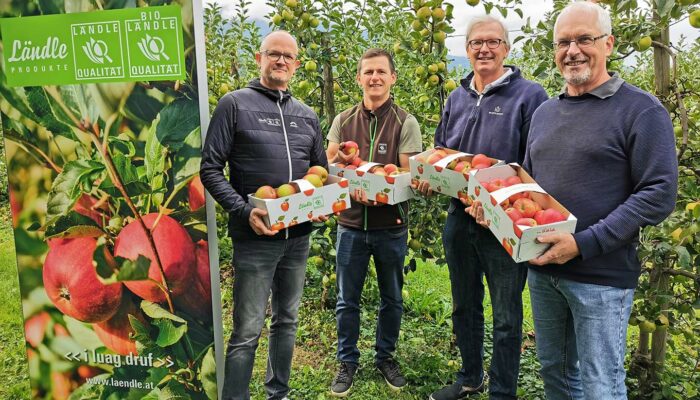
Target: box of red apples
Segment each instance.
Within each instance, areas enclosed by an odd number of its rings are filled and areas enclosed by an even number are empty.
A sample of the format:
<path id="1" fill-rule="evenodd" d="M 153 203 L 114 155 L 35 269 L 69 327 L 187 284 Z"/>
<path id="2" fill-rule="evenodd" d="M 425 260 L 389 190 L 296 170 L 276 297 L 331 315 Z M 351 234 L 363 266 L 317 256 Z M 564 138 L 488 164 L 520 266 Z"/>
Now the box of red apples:
<path id="1" fill-rule="evenodd" d="M 268 186 L 262 186 L 255 193 L 247 195 L 249 203 L 256 207 L 267 211 L 267 216 L 263 217 L 268 227 L 272 230 L 281 230 L 309 220 L 320 215 L 337 214 L 351 207 L 348 185 L 348 180 L 328 174 L 324 167 L 313 166 L 304 178 L 292 181 L 275 188 Z"/>
<path id="2" fill-rule="evenodd" d="M 368 200 L 391 205 L 397 204 L 408 200 L 414 197 L 413 191 L 410 186 L 410 175 L 409 171 L 400 169 L 394 164 L 382 164 L 363 161 L 358 157 L 356 157 L 353 164 L 346 165 L 342 163 L 337 163 L 329 165 L 329 173 L 349 180 L 349 190 L 352 191 L 358 188 L 364 189 L 367 194 Z"/>
<path id="3" fill-rule="evenodd" d="M 418 154 L 409 158 L 411 176 L 411 180 L 415 183 L 422 180 L 428 181 L 432 190 L 454 198 L 467 199 L 468 185 L 470 177 L 470 172 L 503 164 L 502 161 L 489 157 L 483 154 L 471 154 L 459 152 L 455 150 L 443 148 L 434 148 Z"/>
<path id="4" fill-rule="evenodd" d="M 537 237 L 544 234 L 559 232 L 574 233 L 577 221 L 570 212 L 539 186 L 529 174 L 518 164 L 508 164 L 473 172 L 469 184 L 469 197 L 472 201 L 478 200 L 482 203 L 485 218 L 489 228 L 515 262 L 523 262 L 538 257 L 548 248 L 549 244 L 536 242 Z"/>

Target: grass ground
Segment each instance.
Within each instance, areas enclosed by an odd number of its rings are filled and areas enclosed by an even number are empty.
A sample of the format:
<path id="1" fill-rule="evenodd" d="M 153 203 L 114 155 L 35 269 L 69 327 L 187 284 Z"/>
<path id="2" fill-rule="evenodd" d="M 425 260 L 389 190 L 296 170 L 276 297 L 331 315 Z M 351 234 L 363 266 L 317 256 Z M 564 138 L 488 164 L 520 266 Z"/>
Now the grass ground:
<path id="1" fill-rule="evenodd" d="M 23 328 L 16 260 L 13 243 L 13 236 L 7 207 L 1 207 L 0 212 L 0 353 L 0 377 L 2 377 L 2 385 L 0 385 L 0 399 L 25 399 L 29 397 L 29 385 L 27 371 L 26 353 L 24 343 Z"/>
<path id="2" fill-rule="evenodd" d="M 363 302 L 361 331 L 358 345 L 361 352 L 361 366 L 352 390 L 351 399 L 426 399 L 431 392 L 446 384 L 451 383 L 459 366 L 459 353 L 453 342 L 450 315 L 452 306 L 447 268 L 425 262 L 407 276 L 405 287 L 409 294 L 405 301 L 405 312 L 396 355 L 409 382 L 409 386 L 398 394 L 391 391 L 373 366 L 373 350 L 378 296 L 376 284 L 366 284 Z M 332 307 L 322 307 L 321 300 L 322 290 L 320 285 L 316 285 L 318 272 L 309 266 L 308 276 L 310 281 L 305 290 L 300 311 L 300 321 L 291 382 L 292 390 L 289 399 L 328 399 L 330 384 L 337 366 L 335 359 L 336 344 L 335 317 Z M 544 399 L 542 384 L 536 372 L 538 368 L 533 343 L 528 337 L 523 347 L 519 395 L 525 399 Z M 267 347 L 266 329 L 262 336 L 257 354 L 252 385 L 252 399 L 264 399 L 264 378 Z M 486 331 L 486 364 L 491 350 L 491 309 L 487 298 L 485 302 Z M 529 295 L 524 295 L 526 319 L 524 330 L 527 334 L 533 330 L 529 304 Z M 230 321 L 225 321 L 228 336 Z"/>

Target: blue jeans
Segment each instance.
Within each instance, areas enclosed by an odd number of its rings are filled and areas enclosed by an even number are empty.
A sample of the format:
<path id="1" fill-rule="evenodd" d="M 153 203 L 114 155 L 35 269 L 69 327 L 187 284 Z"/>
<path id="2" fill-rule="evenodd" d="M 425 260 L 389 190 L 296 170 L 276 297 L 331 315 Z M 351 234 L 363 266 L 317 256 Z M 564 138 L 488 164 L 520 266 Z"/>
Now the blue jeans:
<path id="1" fill-rule="evenodd" d="M 479 225 L 461 208 L 451 205 L 443 233 L 443 242 L 450 276 L 453 305 L 452 322 L 462 360 L 462 366 L 457 375 L 457 382 L 465 386 L 478 387 L 483 378 L 484 338 L 484 317 L 483 308 L 484 290 L 483 277 L 486 276 L 493 312 L 493 349 L 489 371 L 490 378 L 489 393 L 491 399 L 516 399 L 521 349 L 523 315 L 522 304 L 522 295 L 527 275 L 527 268 L 521 263 L 515 263 L 492 233 Z"/>
<path id="2" fill-rule="evenodd" d="M 546 395 L 549 400 L 580 399 L 605 400 L 627 399 L 625 381 L 624 357 L 626 352 L 626 342 L 627 326 L 634 294 L 634 290 L 577 282 L 559 278 L 539 272 L 532 268 L 529 277 L 529 286 L 535 326 L 537 353 L 541 366 L 541 375 L 544 381 Z"/>
<path id="3" fill-rule="evenodd" d="M 338 361 L 359 364 L 360 353 L 357 346 L 360 327 L 360 301 L 371 255 L 374 258 L 380 295 L 380 305 L 376 329 L 375 358 L 377 362 L 390 358 L 395 350 L 398 338 L 403 310 L 402 290 L 404 261 L 407 250 L 407 238 L 408 232 L 406 227 L 385 230 L 365 231 L 339 226 L 337 233 L 337 246 L 336 269 L 338 292 L 336 310 L 338 345 Z"/>
<path id="4" fill-rule="evenodd" d="M 269 349 L 265 387 L 268 399 L 283 399 L 289 391 L 288 385 L 298 321 L 298 311 L 305 278 L 305 271 L 309 248 L 309 235 L 291 239 L 266 241 L 258 240 L 233 241 L 234 284 L 233 295 L 233 331 L 229 341 L 226 357 L 223 400 L 250 400 L 249 385 L 252 373 L 255 355 L 265 318 L 268 299 L 271 295 L 272 317 L 269 334 Z"/>

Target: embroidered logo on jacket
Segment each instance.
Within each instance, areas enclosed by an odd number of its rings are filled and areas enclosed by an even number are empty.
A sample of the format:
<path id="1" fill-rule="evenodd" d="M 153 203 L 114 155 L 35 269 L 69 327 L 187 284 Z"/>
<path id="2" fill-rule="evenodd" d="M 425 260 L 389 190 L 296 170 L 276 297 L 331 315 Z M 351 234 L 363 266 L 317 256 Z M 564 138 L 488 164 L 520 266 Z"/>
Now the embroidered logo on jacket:
<path id="1" fill-rule="evenodd" d="M 272 126 L 281 126 L 281 122 L 280 119 L 264 118 L 260 118 L 257 120 L 261 123 L 266 124 Z"/>
<path id="2" fill-rule="evenodd" d="M 291 123 L 290 121 L 290 127 L 297 128 L 298 128 L 298 126 L 296 122 L 292 121 Z"/>
<path id="3" fill-rule="evenodd" d="M 387 144 L 385 143 L 379 143 L 378 146 L 378 153 L 383 155 L 387 153 Z"/>
<path id="4" fill-rule="evenodd" d="M 501 108 L 500 106 L 496 106 L 493 110 L 494 111 L 489 111 L 488 114 L 492 115 L 496 115 L 500 116 L 504 115 L 502 111 L 501 113 Z"/>

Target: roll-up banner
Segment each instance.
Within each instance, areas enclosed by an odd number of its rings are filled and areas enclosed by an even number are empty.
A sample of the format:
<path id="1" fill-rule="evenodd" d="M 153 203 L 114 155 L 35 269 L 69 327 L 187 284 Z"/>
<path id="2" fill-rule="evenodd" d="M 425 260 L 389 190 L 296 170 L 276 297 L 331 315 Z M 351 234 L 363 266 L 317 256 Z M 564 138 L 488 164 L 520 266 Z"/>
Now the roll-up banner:
<path id="1" fill-rule="evenodd" d="M 0 20 L 3 62 L 0 71 L 0 108 L 7 163 L 15 244 L 23 308 L 32 397 L 44 399 L 151 399 L 170 398 L 217 399 L 215 333 L 221 338 L 218 262 L 210 272 L 209 254 L 216 254 L 215 226 L 208 235 L 207 219 L 214 223 L 213 204 L 205 207 L 205 192 L 198 176 L 203 129 L 208 119 L 201 3 L 184 0 L 169 2 L 51 0 L 11 2 L 11 13 Z"/>

